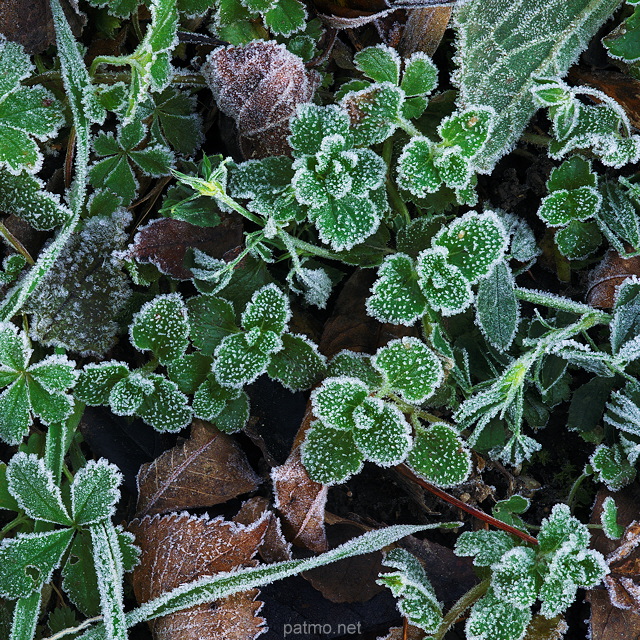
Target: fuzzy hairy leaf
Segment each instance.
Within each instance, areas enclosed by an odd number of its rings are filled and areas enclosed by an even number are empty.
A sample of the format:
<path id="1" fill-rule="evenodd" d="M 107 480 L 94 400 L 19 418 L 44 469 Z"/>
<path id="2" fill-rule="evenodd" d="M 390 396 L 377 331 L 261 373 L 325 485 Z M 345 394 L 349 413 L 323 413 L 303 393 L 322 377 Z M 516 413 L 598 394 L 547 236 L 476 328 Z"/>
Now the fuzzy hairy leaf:
<path id="1" fill-rule="evenodd" d="M 520 640 L 524 637 L 527 626 L 531 618 L 530 608 L 520 609 L 497 598 L 493 591 L 489 591 L 482 599 L 475 603 L 471 610 L 465 628 L 467 640 Z"/>
<path id="2" fill-rule="evenodd" d="M 87 364 L 79 377 L 78 382 L 74 389 L 74 394 L 77 399 L 91 406 L 106 405 L 109 401 L 109 396 L 115 384 L 129 375 L 129 368 L 125 363 L 114 361 L 99 363 L 101 364 L 91 363 Z"/>
<path id="3" fill-rule="evenodd" d="M 316 389 L 312 392 L 311 397 L 314 413 L 326 426 L 334 429 L 347 431 L 356 428 L 356 424 L 353 413 L 368 395 L 369 391 L 367 385 L 357 378 L 342 377 L 338 378 L 328 378 Z"/>
<path id="4" fill-rule="evenodd" d="M 122 481 L 122 475 L 115 465 L 109 464 L 104 458 L 97 461 L 90 460 L 85 466 L 76 473 L 71 488 L 71 499 L 73 518 L 77 525 L 91 525 L 110 518 L 114 512 L 116 504 L 120 497 L 119 486 Z"/>
<path id="5" fill-rule="evenodd" d="M 270 377 L 277 379 L 286 387 L 294 391 L 306 389 L 318 382 L 326 368 L 326 359 L 318 351 L 317 345 L 302 335 L 284 334 L 282 338 L 283 348 L 272 356 L 267 372 Z"/>
<path id="6" fill-rule="evenodd" d="M 389 82 L 395 84 L 399 84 L 401 59 L 396 50 L 390 47 L 383 45 L 378 45 L 373 47 L 369 47 L 357 53 L 354 57 L 354 63 L 358 69 L 375 82 Z"/>

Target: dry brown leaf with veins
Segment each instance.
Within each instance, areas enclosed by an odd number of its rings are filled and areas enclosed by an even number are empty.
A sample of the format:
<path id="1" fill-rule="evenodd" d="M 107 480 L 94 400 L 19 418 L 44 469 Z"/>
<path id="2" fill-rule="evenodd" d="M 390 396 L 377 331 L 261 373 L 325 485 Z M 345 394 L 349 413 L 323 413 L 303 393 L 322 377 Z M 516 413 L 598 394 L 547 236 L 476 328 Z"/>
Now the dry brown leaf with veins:
<path id="1" fill-rule="evenodd" d="M 238 567 L 255 565 L 253 559 L 265 536 L 269 523 L 268 513 L 248 526 L 226 521 L 221 517 L 211 519 L 207 516 L 196 517 L 186 513 L 149 516 L 132 521 L 128 528 L 136 537 L 136 543 L 141 549 L 140 563 L 134 571 L 132 579 L 136 598 L 141 604 L 177 587 L 206 575 L 229 571 Z M 221 600 L 210 605 L 201 605 L 149 622 L 156 640 L 218 640 L 227 638 L 235 640 L 252 640 L 266 630 L 265 620 L 257 615 L 263 603 L 255 600 L 260 590 L 254 589 Z"/>
<path id="2" fill-rule="evenodd" d="M 606 558 L 610 568 L 610 572 L 604 579 L 612 604 L 621 609 L 629 609 L 640 614 L 640 521 L 634 521 L 626 528 L 619 546 Z"/>
<path id="3" fill-rule="evenodd" d="M 194 274 L 183 264 L 188 249 L 196 248 L 215 258 L 222 258 L 225 253 L 241 245 L 243 240 L 242 222 L 235 215 L 225 217 L 221 223 L 214 227 L 200 227 L 181 220 L 166 218 L 156 219 L 138 231 L 127 253 L 128 257 L 143 263 L 151 263 L 163 273 L 181 280 L 190 280 Z"/>
<path id="4" fill-rule="evenodd" d="M 303 60 L 289 52 L 284 45 L 274 42 L 256 41 L 243 46 L 231 46 L 217 49 L 208 56 L 201 70 L 209 85 L 221 111 L 235 120 L 240 137 L 240 146 L 246 158 L 259 158 L 274 155 L 288 155 L 291 150 L 287 140 L 289 133 L 289 120 L 295 113 L 297 105 L 310 102 L 320 81 L 318 72 L 306 70 Z"/>
<path id="5" fill-rule="evenodd" d="M 223 503 L 239 495 L 256 489 L 261 481 L 249 464 L 243 451 L 229 435 L 220 432 L 202 420 L 195 419 L 192 424 L 191 437 L 165 452 L 151 463 L 142 465 L 137 477 L 138 487 L 138 508 L 137 515 L 141 516 L 196 507 L 206 507 Z"/>

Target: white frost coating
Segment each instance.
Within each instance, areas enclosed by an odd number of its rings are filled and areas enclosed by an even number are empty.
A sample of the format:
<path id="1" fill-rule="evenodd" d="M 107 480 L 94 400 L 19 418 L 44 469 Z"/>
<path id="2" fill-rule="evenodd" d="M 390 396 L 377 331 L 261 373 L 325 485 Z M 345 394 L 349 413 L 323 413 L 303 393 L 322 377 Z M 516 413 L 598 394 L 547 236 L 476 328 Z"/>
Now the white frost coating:
<path id="1" fill-rule="evenodd" d="M 313 407 L 314 415 L 321 419 L 326 425 L 333 428 L 347 430 L 353 427 L 353 410 L 368 394 L 368 388 L 366 384 L 357 378 L 341 376 L 324 379 L 323 384 L 312 391 L 310 400 Z"/>
<path id="2" fill-rule="evenodd" d="M 110 519 L 115 511 L 115 506 L 120 497 L 119 485 L 123 482 L 123 475 L 115 465 L 110 464 L 106 459 L 102 458 L 97 461 L 90 460 L 85 466 L 76 473 L 71 488 L 71 500 L 73 517 L 76 524 L 81 525 L 95 524 L 103 520 Z"/>

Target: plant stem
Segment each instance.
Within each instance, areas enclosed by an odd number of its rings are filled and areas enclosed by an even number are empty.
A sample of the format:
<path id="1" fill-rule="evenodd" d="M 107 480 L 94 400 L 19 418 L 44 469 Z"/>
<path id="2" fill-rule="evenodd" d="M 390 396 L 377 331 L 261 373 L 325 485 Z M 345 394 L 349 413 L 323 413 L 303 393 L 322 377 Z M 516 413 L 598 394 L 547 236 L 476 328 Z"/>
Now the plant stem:
<path id="1" fill-rule="evenodd" d="M 585 304 L 579 303 L 563 297 L 522 288 L 515 288 L 516 297 L 521 300 L 580 315 L 589 314 L 594 316 L 599 324 L 607 324 L 612 320 L 612 316 L 606 313 Z"/>
<path id="2" fill-rule="evenodd" d="M 490 579 L 488 578 L 473 587 L 460 598 L 452 607 L 444 617 L 439 629 L 433 636 L 433 640 L 442 640 L 449 630 L 465 612 L 468 609 L 477 601 L 486 594 L 490 586 Z"/>
<path id="3" fill-rule="evenodd" d="M 572 514 L 573 512 L 574 502 L 578 491 L 580 487 L 585 480 L 590 477 L 591 473 L 583 473 L 575 480 L 570 490 L 569 494 L 567 498 L 567 504 L 569 507 Z"/>
<path id="4" fill-rule="evenodd" d="M 36 264 L 33 259 L 29 253 L 24 247 L 20 241 L 11 233 L 3 223 L 0 223 L 0 234 L 15 251 L 24 257 L 28 264 L 32 266 Z"/>

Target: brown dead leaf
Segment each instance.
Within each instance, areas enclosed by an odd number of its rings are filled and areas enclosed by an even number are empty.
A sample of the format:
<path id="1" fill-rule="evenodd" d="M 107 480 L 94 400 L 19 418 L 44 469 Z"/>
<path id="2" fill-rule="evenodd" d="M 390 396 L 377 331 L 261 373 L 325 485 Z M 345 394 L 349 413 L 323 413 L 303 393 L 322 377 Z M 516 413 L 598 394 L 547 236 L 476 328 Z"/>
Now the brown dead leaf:
<path id="1" fill-rule="evenodd" d="M 344 559 L 332 564 L 305 572 L 301 575 L 308 581 L 327 599 L 335 603 L 354 602 L 366 602 L 385 589 L 375 581 L 382 570 L 382 551 L 376 551 L 371 553 Z M 354 521 L 338 518 L 334 523 L 327 525 L 327 536 L 330 550 L 342 544 L 370 529 Z"/>
<path id="2" fill-rule="evenodd" d="M 55 42 L 55 32 L 48 0 L 2 0 L 2 7 L 0 11 L 0 33 L 4 34 L 8 40 L 18 42 L 24 46 L 27 53 L 33 54 L 42 52 Z"/>
<path id="3" fill-rule="evenodd" d="M 143 516 L 195 507 L 206 507 L 223 503 L 239 495 L 256 489 L 261 481 L 249 464 L 244 453 L 232 437 L 219 431 L 202 420 L 194 419 L 190 437 L 164 453 L 152 462 L 142 465 L 138 474 L 138 496 L 137 515 Z"/>
<path id="4" fill-rule="evenodd" d="M 226 216 L 220 224 L 214 227 L 200 227 L 181 220 L 166 218 L 156 219 L 138 231 L 128 251 L 128 256 L 142 263 L 153 263 L 161 272 L 177 279 L 187 280 L 193 277 L 193 273 L 183 265 L 187 249 L 196 248 L 215 258 L 221 259 L 226 252 L 241 245 L 243 238 L 242 222 L 236 216 Z"/>
<path id="5" fill-rule="evenodd" d="M 272 469 L 271 474 L 274 490 L 275 505 L 283 519 L 283 529 L 288 538 L 295 544 L 304 546 L 318 553 L 327 550 L 328 546 L 324 524 L 324 511 L 327 494 L 327 487 L 311 480 L 301 462 L 300 445 L 304 439 L 304 434 L 309 427 L 313 417 L 309 404 L 306 413 L 293 445 L 291 453 L 283 465 Z"/>
<path id="6" fill-rule="evenodd" d="M 616 289 L 626 278 L 636 275 L 640 275 L 640 256 L 624 259 L 615 251 L 609 250 L 603 259 L 591 272 L 589 278 L 589 287 L 586 298 L 587 303 L 593 306 L 607 309 L 613 307 L 615 299 Z"/>
<path id="7" fill-rule="evenodd" d="M 269 523 L 264 540 L 258 551 L 261 558 L 267 563 L 273 563 L 292 559 L 291 548 L 291 544 L 287 542 L 282 532 L 280 519 L 270 507 L 269 501 L 265 498 L 260 496 L 256 496 L 243 503 L 239 512 L 234 516 L 233 521 L 242 524 L 248 525 L 262 517 L 265 512 L 268 513 Z"/>
<path id="8" fill-rule="evenodd" d="M 602 505 L 606 497 L 611 496 L 615 499 L 618 510 L 618 523 L 628 528 L 629 537 L 625 543 L 628 534 L 620 541 L 608 539 L 601 530 L 595 530 L 592 539 L 592 546 L 605 555 L 609 561 L 613 562 L 612 575 L 615 579 L 616 563 L 615 557 L 620 556 L 622 566 L 638 555 L 637 538 L 638 525 L 635 521 L 638 513 L 638 500 L 634 484 L 614 494 L 604 489 L 598 492 L 590 521 L 595 524 L 599 524 Z M 600 589 L 593 589 L 587 592 L 587 599 L 591 602 L 590 633 L 591 640 L 640 640 L 640 615 L 632 610 L 619 608 L 612 603 L 610 597 L 611 589 L 607 583 L 608 590 Z M 633 570 L 633 565 L 626 565 Z M 608 583 L 608 575 L 604 582 Z M 638 577 L 636 569 L 636 582 Z M 618 550 L 622 546 L 622 551 Z"/>
<path id="9" fill-rule="evenodd" d="M 206 575 L 229 571 L 235 568 L 255 564 L 253 558 L 264 539 L 270 519 L 265 516 L 247 526 L 217 518 L 211 519 L 207 516 L 197 517 L 182 513 L 175 514 L 148 516 L 132 521 L 128 528 L 136 537 L 136 543 L 141 549 L 140 563 L 133 572 L 134 593 L 141 604 L 177 587 Z M 202 605 L 152 621 L 150 625 L 156 640 L 217 640 L 224 638 L 239 640 L 252 640 L 265 630 L 265 621 L 257 615 L 263 603 L 254 601 L 260 591 L 255 589 L 223 599 L 213 605 Z"/>
<path id="10" fill-rule="evenodd" d="M 565 635 L 569 627 L 562 616 L 557 616 L 551 619 L 548 619 L 540 614 L 536 614 L 528 625 L 524 640 L 561 640 Z"/>
<path id="11" fill-rule="evenodd" d="M 408 624 L 406 636 L 403 627 L 392 627 L 386 635 L 377 637 L 377 640 L 423 640 L 425 633 L 419 628 Z"/>
<path id="12" fill-rule="evenodd" d="M 220 110 L 235 120 L 239 132 L 241 149 L 246 158 L 258 158 L 273 155 L 288 155 L 291 150 L 287 141 L 289 133 L 289 120 L 295 112 L 297 105 L 310 102 L 320 81 L 320 76 L 314 71 L 307 71 L 302 60 L 287 50 L 284 45 L 273 42 L 256 41 L 243 46 L 231 46 L 217 49 L 208 56 L 202 72 L 212 91 Z"/>
<path id="13" fill-rule="evenodd" d="M 612 604 L 621 609 L 628 609 L 640 615 L 640 521 L 634 520 L 627 527 L 618 547 L 606 558 L 610 568 L 610 573 L 604 578 Z"/>
<path id="14" fill-rule="evenodd" d="M 434 54 L 442 39 L 451 18 L 452 6 L 444 6 L 413 9 L 408 12 L 408 17 L 398 49 L 403 57 L 408 57 L 415 52 L 421 51 L 430 56 Z"/>

